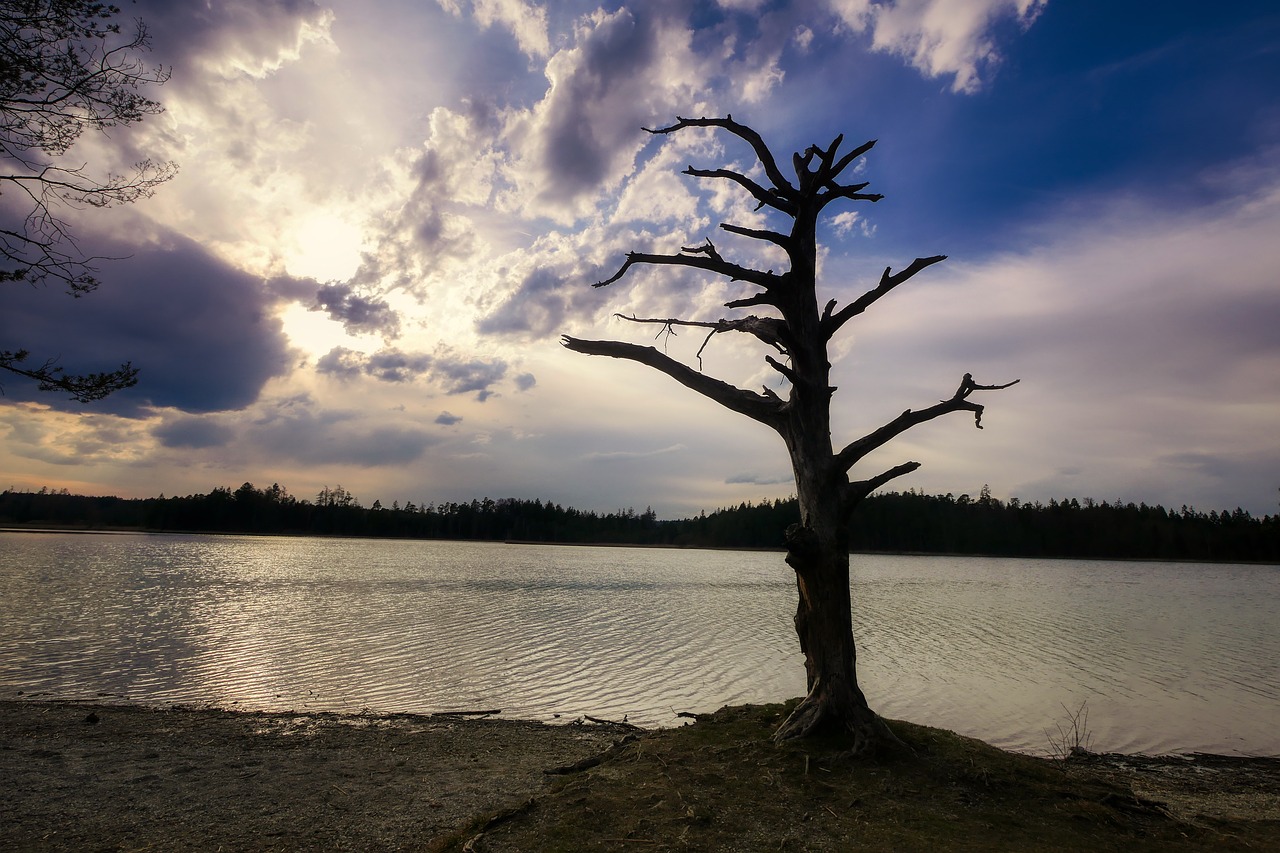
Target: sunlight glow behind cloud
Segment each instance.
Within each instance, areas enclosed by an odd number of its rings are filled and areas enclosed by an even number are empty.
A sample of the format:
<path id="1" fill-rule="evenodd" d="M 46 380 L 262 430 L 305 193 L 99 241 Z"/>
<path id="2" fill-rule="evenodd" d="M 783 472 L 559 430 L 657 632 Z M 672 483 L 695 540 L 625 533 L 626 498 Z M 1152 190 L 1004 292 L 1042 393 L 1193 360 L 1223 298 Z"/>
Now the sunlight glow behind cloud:
<path id="1" fill-rule="evenodd" d="M 787 494 L 785 451 L 773 436 L 643 368 L 566 354 L 555 341 L 560 332 L 649 342 L 692 364 L 703 335 L 659 339 L 612 316 L 716 318 L 746 289 L 681 269 L 645 271 L 597 291 L 630 250 L 670 252 L 711 239 L 727 258 L 769 269 L 779 258 L 717 226 L 777 227 L 736 185 L 681 175 L 686 166 L 757 169 L 741 142 L 701 131 L 656 138 L 641 131 L 687 115 L 732 114 L 762 131 L 787 171 L 791 152 L 836 136 L 881 139 L 859 171 L 885 201 L 831 209 L 823 227 L 822 292 L 847 302 L 923 253 L 952 256 L 861 317 L 838 342 L 837 442 L 949 394 L 962 374 L 1023 384 L 990 400 L 984 432 L 957 417 L 907 435 L 874 461 L 926 463 L 899 487 L 973 494 L 987 481 L 998 495 L 1043 499 L 1073 495 L 1275 510 L 1280 426 L 1280 309 L 1274 286 L 1280 218 L 1280 129 L 1267 81 L 1277 79 L 1276 15 L 1170 3 L 1157 22 L 1094 0 L 835 0 L 770 3 L 535 4 L 516 0 L 441 0 L 436 5 L 276 0 L 205 5 L 139 0 L 136 10 L 154 29 L 157 60 L 175 66 L 164 114 L 134 130 L 85 141 L 85 159 L 124 165 L 144 155 L 180 162 L 180 176 L 133 210 L 79 212 L 74 223 L 86 249 L 127 259 L 103 265 L 101 292 L 74 302 L 52 292 L 6 293 L 0 333 L 58 341 L 67 363 L 129 357 L 143 369 L 141 386 L 90 411 L 6 381 L 0 404 L 0 465 L 10 485 L 147 495 L 277 480 L 299 495 L 339 481 L 368 502 L 512 495 L 595 509 L 651 504 L 664 516 Z M 749 388 L 778 380 L 751 342 L 716 337 L 703 353 L 706 371 Z M 1229 114 L 1230 135 L 1200 129 Z"/>

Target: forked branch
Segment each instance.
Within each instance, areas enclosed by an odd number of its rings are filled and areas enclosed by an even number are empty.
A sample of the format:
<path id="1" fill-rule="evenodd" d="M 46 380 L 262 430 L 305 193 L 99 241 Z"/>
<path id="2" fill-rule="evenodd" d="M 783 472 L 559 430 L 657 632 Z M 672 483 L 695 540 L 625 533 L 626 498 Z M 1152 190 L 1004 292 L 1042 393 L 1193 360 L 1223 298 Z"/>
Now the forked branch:
<path id="1" fill-rule="evenodd" d="M 899 435 L 915 426 L 952 412 L 963 410 L 974 412 L 976 428 L 982 429 L 981 419 L 984 409 L 982 405 L 968 400 L 969 395 L 975 391 L 1001 390 L 1017 384 L 1020 380 L 998 385 L 984 385 L 976 383 L 967 372 L 954 395 L 949 399 L 919 411 L 906 410 L 894 420 L 863 437 L 850 443 L 835 456 L 838 469 L 846 472 L 861 459 Z"/>
<path id="2" fill-rule="evenodd" d="M 736 281 L 747 281 L 767 289 L 776 286 L 782 278 L 770 272 L 763 272 L 724 261 L 713 249 L 701 255 L 693 253 L 705 251 L 706 246 L 696 250 L 684 249 L 681 254 L 671 255 L 629 252 L 622 266 L 613 276 L 591 285 L 596 288 L 608 286 L 622 279 L 634 264 L 685 266 L 710 271 Z"/>
<path id="3" fill-rule="evenodd" d="M 897 477 L 913 472 L 921 466 L 919 462 L 912 461 L 897 466 L 871 478 L 864 480 L 850 482 L 845 487 L 842 502 L 842 509 L 846 517 L 850 514 L 857 505 L 874 491 Z"/>
<path id="4" fill-rule="evenodd" d="M 742 174 L 731 169 L 701 169 L 690 166 L 685 169 L 684 174 L 702 178 L 722 178 L 738 184 L 747 190 L 758 202 L 755 209 L 758 210 L 767 205 L 775 208 L 782 212 L 792 216 L 796 214 L 797 208 L 783 193 L 775 189 L 764 187 Z"/>
<path id="5" fill-rule="evenodd" d="M 780 197 L 774 195 L 769 202 L 757 194 L 757 200 L 785 210 L 779 203 L 784 201 L 794 209 L 794 203 L 798 198 L 798 191 L 783 175 L 778 166 L 772 153 L 760 135 L 753 129 L 734 121 L 731 115 L 727 115 L 723 118 L 708 118 L 690 119 L 677 116 L 677 122 L 669 126 L 655 129 L 643 128 L 648 132 L 655 135 L 672 133 L 690 127 L 715 127 L 724 129 L 744 140 L 752 147 L 767 176 Z M 735 173 L 716 176 L 732 177 Z M 692 169 L 686 173 L 695 174 Z"/>

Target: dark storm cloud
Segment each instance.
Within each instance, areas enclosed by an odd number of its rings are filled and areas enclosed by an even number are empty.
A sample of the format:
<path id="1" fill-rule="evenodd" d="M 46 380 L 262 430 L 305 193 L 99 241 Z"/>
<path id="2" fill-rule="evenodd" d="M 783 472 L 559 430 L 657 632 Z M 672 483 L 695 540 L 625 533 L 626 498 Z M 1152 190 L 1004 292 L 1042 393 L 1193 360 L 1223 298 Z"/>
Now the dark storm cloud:
<path id="1" fill-rule="evenodd" d="M 145 407 L 171 407 L 194 413 L 243 409 L 255 401 L 267 380 L 290 372 L 292 359 L 279 319 L 272 314 L 273 298 L 259 279 L 223 263 L 189 240 L 173 238 L 164 246 L 124 247 L 80 241 L 88 253 L 126 259 L 101 263 L 102 287 L 82 299 L 71 299 L 57 289 L 7 285 L 0 293 L 0 347 L 30 349 L 34 359 L 56 358 L 71 372 L 111 370 L 127 359 L 141 370 L 138 384 L 93 405 L 95 410 L 136 417 Z M 9 382 L 4 391 L 10 400 L 38 400 L 58 408 L 80 410 L 82 406 L 56 394 L 37 392 L 31 383 Z"/>
<path id="2" fill-rule="evenodd" d="M 396 349 L 386 349 L 367 355 L 341 347 L 336 347 L 317 361 L 317 371 L 346 381 L 364 375 L 386 382 L 401 383 L 423 378 L 437 385 L 447 394 L 454 395 L 475 392 L 482 403 L 495 393 L 491 387 L 506 376 L 508 364 L 500 359 L 487 360 L 480 358 L 463 356 L 448 348 L 439 348 L 435 354 L 417 353 L 406 353 Z"/>
<path id="3" fill-rule="evenodd" d="M 320 286 L 317 291 L 313 310 L 324 310 L 330 318 L 343 324 L 346 329 L 353 334 L 366 333 L 379 333 L 387 337 L 396 337 L 399 332 L 399 316 L 384 299 L 359 295 L 352 284 L 335 282 Z"/>
<path id="4" fill-rule="evenodd" d="M 224 446 L 234 437 L 234 430 L 223 424 L 197 417 L 186 417 L 169 419 L 152 429 L 152 433 L 164 447 L 197 449 Z"/>

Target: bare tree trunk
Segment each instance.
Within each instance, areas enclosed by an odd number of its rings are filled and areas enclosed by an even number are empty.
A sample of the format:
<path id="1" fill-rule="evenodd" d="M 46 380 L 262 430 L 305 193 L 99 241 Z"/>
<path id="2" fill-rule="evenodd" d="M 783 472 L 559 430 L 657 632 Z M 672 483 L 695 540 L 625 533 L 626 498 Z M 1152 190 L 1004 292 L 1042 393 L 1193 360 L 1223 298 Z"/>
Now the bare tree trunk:
<path id="1" fill-rule="evenodd" d="M 798 597 L 795 625 L 806 668 L 808 694 L 775 734 L 775 741 L 824 734 L 851 736 L 851 751 L 860 754 L 876 750 L 886 738 L 897 741 L 870 708 L 857 682 L 855 645 L 852 628 L 848 542 L 842 511 L 841 491 L 834 480 L 828 488 L 810 482 L 800 498 L 802 520 L 786 531 L 787 562 L 796 573 Z"/>

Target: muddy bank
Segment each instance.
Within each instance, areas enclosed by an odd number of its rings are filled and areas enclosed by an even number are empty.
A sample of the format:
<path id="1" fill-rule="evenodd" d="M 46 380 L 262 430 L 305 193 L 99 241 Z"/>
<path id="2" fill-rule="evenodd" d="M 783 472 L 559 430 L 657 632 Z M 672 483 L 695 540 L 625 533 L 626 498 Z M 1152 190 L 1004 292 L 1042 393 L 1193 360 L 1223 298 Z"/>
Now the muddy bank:
<path id="1" fill-rule="evenodd" d="M 549 725 L 529 722 L 408 715 L 384 716 L 231 712 L 212 709 L 175 710 L 54 703 L 0 702 L 0 850 L 219 850 L 299 849 L 378 850 L 415 849 L 478 814 L 502 810 L 539 792 L 545 783 L 544 769 L 566 765 L 604 750 L 625 734 L 607 725 Z"/>

